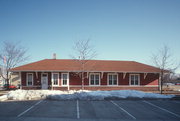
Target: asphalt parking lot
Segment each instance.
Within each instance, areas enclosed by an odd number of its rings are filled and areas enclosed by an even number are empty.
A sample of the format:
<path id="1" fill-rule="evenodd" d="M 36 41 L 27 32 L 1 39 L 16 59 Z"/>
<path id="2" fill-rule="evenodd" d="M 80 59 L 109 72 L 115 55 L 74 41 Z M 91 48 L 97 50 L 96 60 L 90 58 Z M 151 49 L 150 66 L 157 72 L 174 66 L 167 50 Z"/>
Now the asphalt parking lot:
<path id="1" fill-rule="evenodd" d="M 147 121 L 151 120 L 152 121 L 165 121 L 167 120 L 172 121 L 176 121 L 180 120 L 180 100 L 119 100 L 97 101 L 80 101 L 76 100 L 72 101 L 66 101 L 40 100 L 38 101 L 19 101 L 15 102 L 11 101 L 7 102 L 0 102 L 0 121 L 74 121 L 78 120 L 85 121 L 115 121 L 119 120 L 132 121 L 136 120 Z"/>

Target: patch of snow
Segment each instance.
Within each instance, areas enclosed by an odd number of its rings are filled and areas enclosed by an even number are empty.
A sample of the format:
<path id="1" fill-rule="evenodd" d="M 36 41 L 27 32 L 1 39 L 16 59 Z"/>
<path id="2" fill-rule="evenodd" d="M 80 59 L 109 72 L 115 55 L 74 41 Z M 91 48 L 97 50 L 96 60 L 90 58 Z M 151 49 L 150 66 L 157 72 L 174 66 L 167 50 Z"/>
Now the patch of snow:
<path id="1" fill-rule="evenodd" d="M 8 100 L 7 95 L 2 95 L 4 96 L 0 96 L 0 101 L 3 101 Z"/>
<path id="2" fill-rule="evenodd" d="M 11 91 L 7 94 L 2 96 L 0 96 L 0 101 L 11 100 L 27 100 L 42 99 L 46 99 L 65 100 L 73 100 L 77 99 L 82 100 L 101 100 L 115 98 L 171 98 L 175 96 L 173 95 L 164 95 L 152 93 L 148 93 L 140 91 L 132 90 L 122 90 L 104 91 L 97 91 L 81 90 L 77 91 L 73 90 L 67 91 L 47 90 L 14 90 L 16 91 Z"/>

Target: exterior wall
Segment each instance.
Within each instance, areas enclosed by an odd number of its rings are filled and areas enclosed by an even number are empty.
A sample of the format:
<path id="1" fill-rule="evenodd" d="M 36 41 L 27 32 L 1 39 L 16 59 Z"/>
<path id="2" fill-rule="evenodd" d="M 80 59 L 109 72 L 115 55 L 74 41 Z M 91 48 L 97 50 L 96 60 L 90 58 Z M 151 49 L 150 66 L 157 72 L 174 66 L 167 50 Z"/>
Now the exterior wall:
<path id="1" fill-rule="evenodd" d="M 158 90 L 158 84 L 159 74 L 149 73 L 146 75 L 143 74 L 145 73 L 127 73 L 123 75 L 123 73 L 117 73 L 118 75 L 118 85 L 112 86 L 108 85 L 108 72 L 104 72 L 103 75 L 100 72 L 100 86 L 95 86 L 89 85 L 89 78 L 85 78 L 84 83 L 84 89 L 91 90 L 125 90 L 129 89 L 138 90 L 149 91 L 153 91 Z M 38 73 L 32 72 L 22 72 L 21 74 L 22 84 L 22 88 L 25 89 L 41 89 L 41 76 L 42 72 L 36 72 Z M 80 76 L 76 73 L 70 72 L 69 74 L 69 89 L 72 90 L 76 90 L 81 89 L 82 82 Z M 139 74 L 140 76 L 140 85 L 136 86 L 133 86 L 129 85 L 129 78 L 130 74 Z M 58 72 L 59 74 L 59 86 L 53 86 L 53 89 L 56 90 L 67 90 L 68 88 L 67 86 L 62 86 L 61 79 L 61 74 L 64 73 L 68 73 L 66 72 Z M 26 81 L 26 74 L 29 73 L 33 73 L 34 83 L 34 85 L 32 86 L 28 86 L 27 88 Z M 43 72 L 48 74 L 48 81 L 49 89 L 51 89 L 51 80 L 52 72 Z M 87 76 L 87 73 L 85 73 L 85 76 Z M 57 73 L 56 71 L 55 73 Z"/>
<path id="2" fill-rule="evenodd" d="M 10 82 L 12 86 L 13 85 L 14 85 L 18 87 L 18 86 L 20 83 L 20 74 L 18 73 L 13 73 L 11 76 Z"/>
<path id="3" fill-rule="evenodd" d="M 21 83 L 22 89 L 41 89 L 41 76 L 42 72 L 36 72 L 38 73 L 34 72 L 21 72 Z M 27 86 L 26 81 L 27 76 L 26 78 L 27 74 L 28 73 L 32 73 L 33 75 L 33 85 L 31 86 Z M 51 72 L 44 72 L 48 74 L 48 83 L 49 87 L 47 88 L 50 88 L 51 82 Z"/>

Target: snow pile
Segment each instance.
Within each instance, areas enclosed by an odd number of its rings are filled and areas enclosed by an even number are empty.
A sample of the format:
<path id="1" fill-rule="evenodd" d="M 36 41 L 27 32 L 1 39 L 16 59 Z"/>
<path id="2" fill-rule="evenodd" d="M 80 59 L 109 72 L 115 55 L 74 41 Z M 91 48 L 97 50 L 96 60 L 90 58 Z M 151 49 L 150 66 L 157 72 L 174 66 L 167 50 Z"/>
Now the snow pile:
<path id="1" fill-rule="evenodd" d="M 0 96 L 0 101 L 9 100 L 28 100 L 41 99 L 45 99 L 64 100 L 78 100 L 76 99 L 83 100 L 100 100 L 109 99 L 128 98 L 171 98 L 175 96 L 171 95 L 164 95 L 152 93 L 146 93 L 141 91 L 129 90 L 122 90 L 104 91 L 95 91 L 81 90 L 77 91 L 73 90 L 69 91 L 64 91 L 46 90 L 14 90 L 16 91 L 11 91 L 7 94 L 2 96 Z"/>
<path id="2" fill-rule="evenodd" d="M 99 100 L 112 99 L 129 98 L 171 98 L 175 96 L 173 95 L 164 95 L 152 93 L 146 93 L 141 91 L 131 90 L 114 90 L 112 91 L 77 91 L 71 94 L 67 94 L 55 95 L 57 94 L 47 96 L 48 99 L 63 100 L 70 100 L 68 99 L 75 100 L 77 99 L 82 100 Z"/>

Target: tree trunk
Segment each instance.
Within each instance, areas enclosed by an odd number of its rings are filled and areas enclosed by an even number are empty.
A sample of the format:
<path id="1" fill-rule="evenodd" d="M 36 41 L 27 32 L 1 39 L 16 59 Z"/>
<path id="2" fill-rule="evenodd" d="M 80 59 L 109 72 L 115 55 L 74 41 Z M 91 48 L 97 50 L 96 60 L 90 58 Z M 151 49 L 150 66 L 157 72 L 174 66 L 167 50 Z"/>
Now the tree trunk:
<path id="1" fill-rule="evenodd" d="M 6 79 L 6 90 L 9 90 L 9 79 Z"/>
<path id="2" fill-rule="evenodd" d="M 8 79 L 9 72 L 7 70 L 6 77 L 6 90 L 9 90 L 9 77 Z"/>
<path id="3" fill-rule="evenodd" d="M 163 80 L 164 75 L 163 71 L 165 70 L 162 70 L 161 74 L 160 87 L 160 94 L 163 94 L 163 82 L 164 78 Z"/>
<path id="4" fill-rule="evenodd" d="M 163 94 L 163 86 L 162 83 L 163 85 L 162 80 L 161 78 L 160 87 L 160 94 Z"/>
<path id="5" fill-rule="evenodd" d="M 82 72 L 82 90 L 84 90 L 84 72 Z"/>

